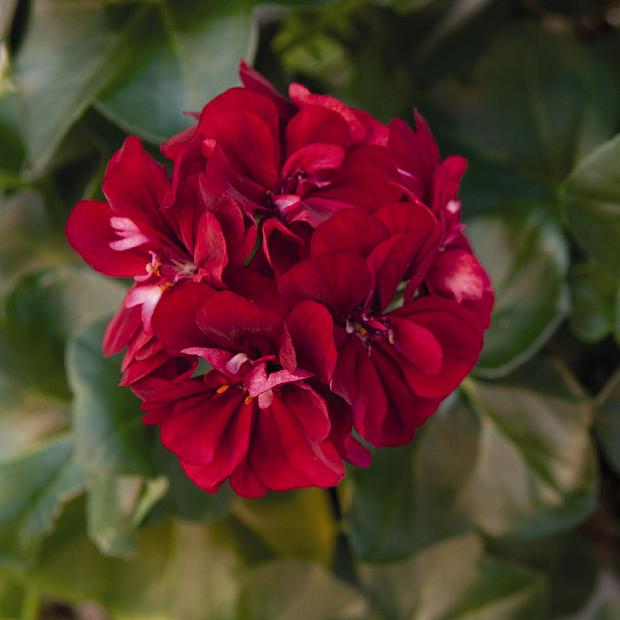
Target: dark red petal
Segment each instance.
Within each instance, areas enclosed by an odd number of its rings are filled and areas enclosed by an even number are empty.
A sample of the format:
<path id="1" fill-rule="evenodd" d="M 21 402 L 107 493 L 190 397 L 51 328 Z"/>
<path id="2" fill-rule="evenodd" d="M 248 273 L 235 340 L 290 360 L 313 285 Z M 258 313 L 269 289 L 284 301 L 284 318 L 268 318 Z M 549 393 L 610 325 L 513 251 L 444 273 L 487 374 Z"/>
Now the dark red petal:
<path id="1" fill-rule="evenodd" d="M 155 161 L 144 149 L 138 137 L 130 136 L 125 141 L 121 149 L 113 156 L 108 165 L 102 186 L 102 190 L 115 215 L 128 218 L 136 224 L 142 233 L 153 240 L 164 242 L 168 237 L 169 231 L 161 215 L 160 210 L 170 190 L 170 186 L 165 168 Z"/>
<path id="2" fill-rule="evenodd" d="M 219 288 L 223 287 L 222 277 L 228 261 L 227 246 L 226 240 L 218 219 L 211 211 L 205 211 L 198 222 L 197 240 L 194 250 L 194 259 L 200 276 L 209 284 Z"/>
<path id="3" fill-rule="evenodd" d="M 362 209 L 356 208 L 351 208 L 335 214 L 317 228 L 312 237 L 311 244 L 311 254 L 315 255 L 330 250 L 348 250 L 357 252 L 364 257 L 368 256 L 376 246 L 388 237 L 388 233 L 384 225 L 373 215 Z"/>
<path id="4" fill-rule="evenodd" d="M 206 104 L 201 113 L 199 118 L 198 131 L 206 137 L 215 137 L 213 132 L 218 130 L 214 126 L 229 113 L 248 111 L 259 116 L 266 125 L 273 136 L 277 136 L 279 125 L 277 109 L 270 97 L 250 89 L 238 87 L 229 89 Z"/>
<path id="5" fill-rule="evenodd" d="M 392 182 L 393 167 L 388 155 L 386 149 L 376 146 L 362 144 L 349 149 L 344 164 L 332 175 L 329 186 L 324 189 L 318 189 L 312 192 L 311 197 L 340 202 L 373 210 L 384 204 L 398 201 L 403 193 Z"/>
<path id="6" fill-rule="evenodd" d="M 338 358 L 332 386 L 333 391 L 344 398 L 352 406 L 353 418 L 355 427 L 362 437 L 374 445 L 382 445 L 382 428 L 385 417 L 388 412 L 388 400 L 381 380 L 373 364 L 373 352 L 369 353 L 356 336 L 348 336 L 342 345 L 338 347 Z"/>
<path id="7" fill-rule="evenodd" d="M 212 461 L 207 464 L 195 466 L 182 462 L 183 469 L 196 485 L 206 490 L 213 490 L 234 472 L 239 465 L 247 458 L 248 451 L 251 450 L 251 435 L 255 408 L 254 404 L 246 405 L 242 401 L 224 433 L 220 438 L 219 444 L 215 446 L 216 452 Z"/>
<path id="8" fill-rule="evenodd" d="M 474 316 L 455 302 L 438 297 L 428 297 L 415 300 L 391 313 L 392 316 L 412 321 L 432 332 L 442 349 L 443 357 L 440 370 L 436 373 L 424 372 L 412 364 L 403 364 L 403 370 L 413 391 L 424 398 L 442 398 L 455 389 L 471 370 L 477 361 L 482 347 L 482 329 Z"/>
<path id="9" fill-rule="evenodd" d="M 371 464 L 372 457 L 371 453 L 357 440 L 353 437 L 352 432 L 353 417 L 350 405 L 343 399 L 328 390 L 324 390 L 320 392 L 327 402 L 330 414 L 331 424 L 330 440 L 334 445 L 341 457 L 356 466 L 361 467 L 366 467 Z"/>
<path id="10" fill-rule="evenodd" d="M 235 353 L 245 352 L 253 359 L 269 354 L 276 353 L 278 345 L 277 341 L 282 322 L 282 317 L 271 309 L 265 308 L 229 291 L 224 291 L 212 295 L 196 312 L 196 322 L 203 334 L 203 340 L 208 342 L 208 346 L 217 347 Z"/>
<path id="11" fill-rule="evenodd" d="M 113 250 L 109 244 L 119 239 L 110 224 L 110 218 L 114 215 L 109 206 L 103 202 L 83 200 L 76 204 L 68 219 L 66 226 L 66 237 L 70 244 L 92 268 L 106 275 L 116 277 L 132 277 L 146 273 L 146 266 L 150 261 L 150 257 L 145 247 L 137 247 L 122 251 Z"/>
<path id="12" fill-rule="evenodd" d="M 296 361 L 299 368 L 310 371 L 322 382 L 327 384 L 331 379 L 335 366 L 337 354 L 333 334 L 334 329 L 332 317 L 324 306 L 311 301 L 303 301 L 295 306 L 286 319 L 286 325 L 295 353 Z"/>
<path id="13" fill-rule="evenodd" d="M 286 156 L 289 157 L 293 153 L 305 146 L 317 143 L 338 145 L 346 148 L 349 143 L 349 132 L 348 127 L 341 115 L 327 108 L 314 105 L 306 105 L 288 122 L 286 129 Z"/>
<path id="14" fill-rule="evenodd" d="M 200 131 L 205 137 L 214 139 L 222 150 L 238 174 L 253 180 L 266 189 L 274 188 L 278 181 L 279 149 L 277 123 L 273 126 L 256 111 L 238 108 L 206 114 L 206 107 L 200 121 Z M 253 94 L 243 89 L 239 89 L 243 94 Z M 264 99 L 255 93 L 254 97 Z"/>
<path id="15" fill-rule="evenodd" d="M 368 296 L 372 285 L 371 275 L 362 257 L 355 253 L 344 251 L 329 251 L 312 257 L 294 267 L 281 277 L 278 284 L 282 295 L 292 303 L 304 300 L 311 300 L 325 305 L 331 312 L 337 322 L 343 325 L 352 312 L 361 307 Z"/>
<path id="16" fill-rule="evenodd" d="M 404 182 L 415 194 L 421 201 L 428 202 L 431 193 L 434 173 L 440 161 L 439 150 L 427 123 L 418 112 L 414 111 L 416 127 L 415 131 L 402 119 L 398 118 L 391 121 L 390 126 L 388 147 L 391 157 L 404 178 Z"/>
<path id="17" fill-rule="evenodd" d="M 141 313 L 139 307 L 126 308 L 123 303 L 108 324 L 103 337 L 102 346 L 102 353 L 107 357 L 114 355 L 118 353 L 129 344 L 129 343 L 142 328 Z"/>
<path id="18" fill-rule="evenodd" d="M 418 397 L 410 388 L 402 371 L 402 365 L 399 360 L 388 354 L 384 348 L 378 348 L 373 354 L 373 361 L 376 369 L 381 378 L 388 401 L 388 413 L 384 419 L 381 432 L 381 442 L 374 444 L 378 447 L 387 446 L 399 446 L 408 443 L 414 438 L 416 430 L 435 411 L 442 399 L 426 399 Z"/>
<path id="19" fill-rule="evenodd" d="M 432 206 L 433 210 L 436 214 L 440 214 L 446 205 L 457 197 L 462 178 L 467 168 L 467 162 L 463 157 L 457 156 L 452 156 L 445 159 L 435 171 L 433 179 L 433 189 Z"/>
<path id="20" fill-rule="evenodd" d="M 313 143 L 303 147 L 291 154 L 286 161 L 282 169 L 281 173 L 283 177 L 287 177 L 301 171 L 311 176 L 322 171 L 336 169 L 341 166 L 345 158 L 345 151 L 341 146 L 330 144 Z"/>
<path id="21" fill-rule="evenodd" d="M 434 374 L 438 373 L 442 367 L 443 353 L 441 346 L 431 331 L 412 321 L 393 317 L 390 322 L 393 331 L 394 347 L 415 366 L 425 373 Z"/>
<path id="22" fill-rule="evenodd" d="M 336 485 L 344 476 L 344 467 L 333 447 L 326 443 L 320 444 L 312 440 L 306 435 L 300 419 L 309 414 L 307 410 L 302 412 L 298 409 L 301 401 L 291 400 L 291 393 L 299 391 L 299 387 L 291 385 L 283 388 L 274 395 L 272 405 L 258 416 L 261 443 L 252 451 L 250 463 L 263 482 L 273 490 L 286 490 L 290 488 L 308 486 L 330 487 Z M 272 439 L 267 443 L 267 435 Z"/>
<path id="23" fill-rule="evenodd" d="M 299 383 L 279 391 L 279 401 L 284 408 L 294 415 L 301 426 L 305 435 L 313 441 L 319 442 L 327 438 L 331 429 L 331 425 L 328 410 L 324 399 L 305 383 Z"/>
<path id="24" fill-rule="evenodd" d="M 252 469 L 248 461 L 244 460 L 239 465 L 230 477 L 230 483 L 231 487 L 235 493 L 242 497 L 254 498 L 262 496 L 270 489 L 262 483 L 256 474 Z"/>
<path id="25" fill-rule="evenodd" d="M 240 61 L 239 76 L 244 86 L 248 89 L 266 96 L 274 103 L 280 116 L 284 119 L 288 119 L 294 114 L 296 110 L 295 106 L 282 96 L 268 80 L 256 70 L 252 68 L 243 60 Z"/>
<path id="26" fill-rule="evenodd" d="M 293 232 L 278 219 L 272 218 L 266 220 L 263 226 L 262 232 L 263 238 L 263 251 L 268 262 L 277 277 L 282 275 L 305 257 L 307 250 L 304 240 Z"/>
<path id="27" fill-rule="evenodd" d="M 195 465 L 204 465 L 212 461 L 218 451 L 222 449 L 221 442 L 224 434 L 230 424 L 234 423 L 237 415 L 237 409 L 243 405 L 243 393 L 238 390 L 230 389 L 222 394 L 214 392 L 200 394 L 176 403 L 171 413 L 161 425 L 161 440 L 165 447 L 176 455 L 185 463 Z M 231 450 L 236 446 L 226 445 L 225 450 Z"/>
<path id="28" fill-rule="evenodd" d="M 324 107 L 339 114 L 348 126 L 350 139 L 354 143 L 360 142 L 366 137 L 366 129 L 364 125 L 360 120 L 353 110 L 337 99 L 328 95 L 313 94 L 306 88 L 300 84 L 292 83 L 289 87 L 289 95 L 294 104 L 301 108 L 305 105 L 310 105 Z"/>
<path id="29" fill-rule="evenodd" d="M 185 349 L 205 344 L 205 339 L 196 322 L 196 312 L 215 293 L 208 285 L 189 281 L 179 283 L 164 293 L 155 310 L 152 319 L 152 325 L 153 333 L 171 354 L 179 355 Z"/>
<path id="30" fill-rule="evenodd" d="M 493 302 L 493 289 L 489 278 L 479 262 L 471 252 L 460 249 L 452 249 L 438 254 L 427 275 L 427 284 L 429 291 L 433 294 L 452 299 L 470 310 L 479 320 L 483 329 L 488 328 Z"/>

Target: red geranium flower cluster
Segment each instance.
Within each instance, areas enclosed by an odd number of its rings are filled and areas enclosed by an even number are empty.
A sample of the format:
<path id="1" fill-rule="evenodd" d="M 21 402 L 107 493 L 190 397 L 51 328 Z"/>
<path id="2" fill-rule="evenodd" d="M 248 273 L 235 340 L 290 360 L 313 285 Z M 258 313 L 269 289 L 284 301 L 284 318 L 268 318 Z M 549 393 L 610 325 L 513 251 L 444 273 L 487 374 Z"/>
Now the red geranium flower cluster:
<path id="1" fill-rule="evenodd" d="M 386 125 L 330 96 L 313 94 L 299 84 L 292 84 L 286 100 L 264 78 L 242 62 L 240 88 L 232 88 L 208 103 L 196 118 L 197 124 L 163 144 L 162 153 L 171 160 L 171 175 L 146 152 L 137 138 L 130 136 L 109 163 L 102 187 L 106 202 L 80 201 L 66 224 L 68 241 L 94 269 L 113 277 L 133 278 L 133 283 L 104 337 L 103 350 L 107 356 L 125 349 L 122 383 L 142 398 L 146 424 L 159 425 L 162 443 L 177 456 L 188 476 L 205 491 L 216 491 L 226 479 L 240 496 L 260 496 L 270 489 L 336 485 L 345 475 L 344 460 L 359 466 L 369 465 L 371 455 L 355 435 L 376 447 L 409 443 L 417 429 L 469 372 L 478 359 L 493 300 L 490 282 L 463 235 L 457 192 L 467 163 L 459 156 L 442 159 L 425 119 L 415 113 L 415 130 L 399 118 Z"/>

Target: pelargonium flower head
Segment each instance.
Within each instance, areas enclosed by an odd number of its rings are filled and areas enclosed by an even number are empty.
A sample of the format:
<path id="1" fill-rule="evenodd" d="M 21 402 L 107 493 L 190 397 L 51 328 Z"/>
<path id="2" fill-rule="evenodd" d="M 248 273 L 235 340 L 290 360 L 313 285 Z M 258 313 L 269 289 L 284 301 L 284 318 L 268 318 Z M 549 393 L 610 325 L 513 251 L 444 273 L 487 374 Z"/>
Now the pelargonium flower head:
<path id="1" fill-rule="evenodd" d="M 122 381 L 141 398 L 147 424 L 158 426 L 162 442 L 178 459 L 190 479 L 210 493 L 228 481 L 237 494 L 249 497 L 300 487 L 337 485 L 345 475 L 345 462 L 368 467 L 372 456 L 360 439 L 378 448 L 405 444 L 477 363 L 494 301 L 491 282 L 466 239 L 458 192 L 467 162 L 457 155 L 443 159 L 427 123 L 416 111 L 413 126 L 398 118 L 387 126 L 331 96 L 313 93 L 300 84 L 291 84 L 285 98 L 264 77 L 242 62 L 239 72 L 243 86 L 229 89 L 192 114 L 196 124 L 162 144 L 161 151 L 170 161 L 170 173 L 144 150 L 138 138 L 130 137 L 110 161 L 103 182 L 104 201 L 79 201 L 69 218 L 66 231 L 69 242 L 90 266 L 108 276 L 133 279 L 122 305 L 107 327 L 102 348 L 106 355 L 125 350 Z"/>
<path id="2" fill-rule="evenodd" d="M 313 94 L 299 84 L 292 84 L 289 90 L 290 102 L 280 96 L 266 80 L 242 64 L 241 75 L 247 87 L 230 89 L 206 105 L 200 114 L 195 127 L 171 139 L 161 150 L 175 162 L 174 187 L 185 176 L 203 169 L 208 189 L 215 192 L 228 192 L 253 216 L 263 218 L 264 254 L 277 273 L 289 266 L 288 261 L 281 262 L 270 250 L 272 245 L 286 243 L 289 252 L 294 253 L 303 242 L 303 227 L 314 228 L 337 211 L 355 206 L 371 209 L 381 203 L 399 199 L 402 191 L 393 181 L 394 170 L 387 149 L 388 129 L 363 112 L 352 109 L 333 97 Z M 168 200 L 173 202 L 176 198 L 173 192 Z"/>
<path id="3" fill-rule="evenodd" d="M 328 487 L 337 484 L 344 475 L 344 466 L 337 448 L 353 440 L 344 436 L 340 428 L 333 427 L 327 402 L 317 385 L 330 383 L 336 359 L 332 318 L 325 308 L 311 301 L 300 302 L 285 314 L 258 305 L 230 292 L 213 292 L 199 285 L 185 284 L 164 298 L 155 311 L 154 331 L 172 354 L 187 353 L 203 357 L 214 368 L 201 377 L 169 382 L 156 379 L 141 386 L 138 391 L 144 398 L 143 407 L 149 412 L 145 420 L 160 427 L 162 441 L 179 459 L 188 476 L 199 486 L 214 492 L 227 478 L 238 495 L 258 496 L 270 489 L 279 490 L 308 486 Z M 365 450 L 361 446 L 351 449 L 345 455 L 367 461 Z M 195 314 L 185 314 L 182 324 L 179 320 L 188 304 L 198 308 Z"/>
<path id="4" fill-rule="evenodd" d="M 331 389 L 352 405 L 355 427 L 362 437 L 376 446 L 401 445 L 411 440 L 415 431 L 469 372 L 477 360 L 482 346 L 482 330 L 474 315 L 455 301 L 422 292 L 428 266 L 424 254 L 436 238 L 439 225 L 428 208 L 418 204 L 399 203 L 383 207 L 373 214 L 351 209 L 333 217 L 317 229 L 312 240 L 312 256 L 287 272 L 279 281 L 281 292 L 292 304 L 309 298 L 326 306 L 334 317 L 338 356 Z M 401 305 L 391 308 L 399 284 L 406 279 L 421 282 L 415 294 Z M 342 234 L 346 229 L 354 233 L 348 236 Z"/>

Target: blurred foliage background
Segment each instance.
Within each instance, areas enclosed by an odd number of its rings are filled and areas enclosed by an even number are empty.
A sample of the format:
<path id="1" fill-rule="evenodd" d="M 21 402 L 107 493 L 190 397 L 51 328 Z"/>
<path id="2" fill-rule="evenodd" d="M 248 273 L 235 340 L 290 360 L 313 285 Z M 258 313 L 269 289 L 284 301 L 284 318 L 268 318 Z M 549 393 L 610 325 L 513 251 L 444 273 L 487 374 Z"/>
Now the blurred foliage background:
<path id="1" fill-rule="evenodd" d="M 121 620 L 441 620 L 611 619 L 620 617 L 620 134 L 620 3 L 591 0 L 283 0 L 268 4 L 247 0 L 0 0 L 0 618 L 111 618 Z M 493 279 L 498 299 L 480 366 L 407 448 L 381 450 L 370 469 L 353 471 L 335 494 L 309 489 L 244 502 L 224 490 L 211 497 L 195 489 L 141 421 L 136 398 L 117 387 L 119 359 L 103 360 L 99 346 L 104 323 L 120 301 L 124 288 L 85 269 L 67 247 L 61 230 L 71 207 L 80 197 L 97 197 L 106 162 L 129 132 L 153 145 L 189 124 L 184 116 L 235 82 L 240 56 L 252 62 L 282 89 L 293 79 L 387 119 L 418 107 L 428 118 L 444 153 L 464 153 L 470 162 L 462 195 L 469 236 Z"/>

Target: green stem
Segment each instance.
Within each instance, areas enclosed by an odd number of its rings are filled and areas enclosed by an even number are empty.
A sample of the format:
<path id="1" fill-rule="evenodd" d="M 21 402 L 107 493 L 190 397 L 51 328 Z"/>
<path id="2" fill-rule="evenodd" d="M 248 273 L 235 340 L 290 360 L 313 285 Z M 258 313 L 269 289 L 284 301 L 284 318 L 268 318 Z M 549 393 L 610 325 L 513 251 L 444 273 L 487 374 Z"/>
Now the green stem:
<path id="1" fill-rule="evenodd" d="M 42 601 L 39 593 L 37 589 L 31 587 L 26 590 L 20 614 L 20 620 L 39 620 L 40 616 L 41 606 Z"/>

